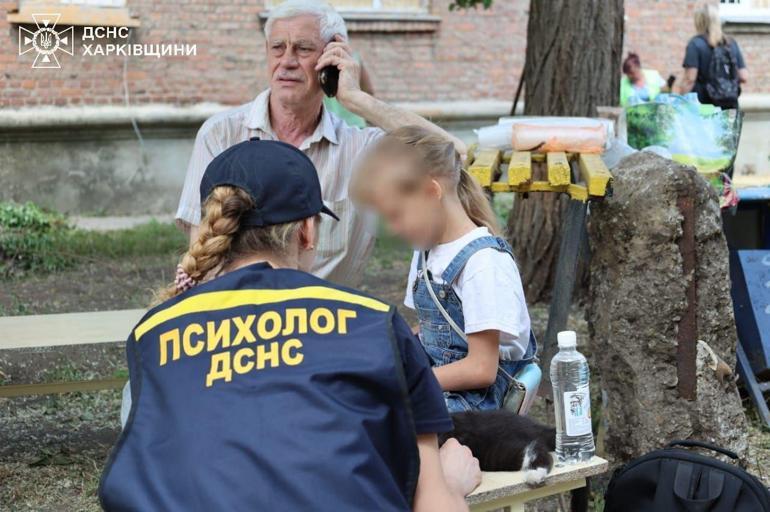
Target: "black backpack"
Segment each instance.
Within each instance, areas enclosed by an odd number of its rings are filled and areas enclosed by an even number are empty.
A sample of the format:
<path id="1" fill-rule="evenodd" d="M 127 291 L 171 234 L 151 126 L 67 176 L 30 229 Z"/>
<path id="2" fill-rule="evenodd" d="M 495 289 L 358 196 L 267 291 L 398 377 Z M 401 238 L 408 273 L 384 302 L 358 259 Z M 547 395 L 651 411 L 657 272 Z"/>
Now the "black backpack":
<path id="1" fill-rule="evenodd" d="M 725 40 L 713 49 L 709 63 L 708 70 L 705 82 L 705 90 L 709 97 L 715 105 L 723 104 L 727 105 L 736 104 L 740 92 L 737 71 L 737 60 L 732 48 L 732 42 Z"/>
<path id="2" fill-rule="evenodd" d="M 706 448 L 723 454 L 733 459 L 739 459 L 735 452 L 697 441 L 674 441 L 664 449 L 652 452 L 632 461 L 615 471 L 609 483 L 605 496 L 604 512 L 770 512 L 770 492 L 757 478 L 735 465 L 675 446 Z"/>

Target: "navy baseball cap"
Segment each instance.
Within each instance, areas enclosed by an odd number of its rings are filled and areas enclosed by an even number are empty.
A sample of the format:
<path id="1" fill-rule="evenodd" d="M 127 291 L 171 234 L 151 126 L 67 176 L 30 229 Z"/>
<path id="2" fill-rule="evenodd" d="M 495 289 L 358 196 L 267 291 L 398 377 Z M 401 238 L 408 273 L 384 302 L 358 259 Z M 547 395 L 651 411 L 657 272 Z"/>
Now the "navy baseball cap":
<path id="1" fill-rule="evenodd" d="M 300 220 L 323 213 L 339 220 L 337 216 L 323 204 L 318 173 L 313 163 L 303 152 L 291 145 L 278 141 L 269 141 L 253 138 L 229 148 L 213 159 L 206 169 L 200 185 L 200 196 L 203 203 L 216 186 L 228 185 L 240 188 L 250 194 L 255 203 L 255 208 L 241 217 L 241 226 L 268 226 Z"/>

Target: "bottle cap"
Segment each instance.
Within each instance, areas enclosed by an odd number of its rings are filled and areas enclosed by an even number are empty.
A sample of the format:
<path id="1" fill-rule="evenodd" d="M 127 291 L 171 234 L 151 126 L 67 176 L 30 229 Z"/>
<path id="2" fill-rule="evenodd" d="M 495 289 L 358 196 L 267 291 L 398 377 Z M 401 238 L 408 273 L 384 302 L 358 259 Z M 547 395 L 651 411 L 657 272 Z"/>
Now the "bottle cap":
<path id="1" fill-rule="evenodd" d="M 576 348 L 576 331 L 562 331 L 557 334 L 557 340 L 559 348 Z"/>

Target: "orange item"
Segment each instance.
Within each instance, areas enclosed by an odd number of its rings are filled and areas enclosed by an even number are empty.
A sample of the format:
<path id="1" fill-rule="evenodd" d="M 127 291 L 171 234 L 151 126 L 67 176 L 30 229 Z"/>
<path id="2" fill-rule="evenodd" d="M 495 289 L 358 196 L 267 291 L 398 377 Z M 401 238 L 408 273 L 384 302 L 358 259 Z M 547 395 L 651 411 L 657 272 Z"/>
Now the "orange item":
<path id="1" fill-rule="evenodd" d="M 514 124 L 512 128 L 512 146 L 514 151 L 562 152 L 585 153 L 600 153 L 604 150 L 607 139 L 606 125 L 599 123 L 583 124 L 556 124 L 552 123 L 546 124 L 521 122 Z"/>

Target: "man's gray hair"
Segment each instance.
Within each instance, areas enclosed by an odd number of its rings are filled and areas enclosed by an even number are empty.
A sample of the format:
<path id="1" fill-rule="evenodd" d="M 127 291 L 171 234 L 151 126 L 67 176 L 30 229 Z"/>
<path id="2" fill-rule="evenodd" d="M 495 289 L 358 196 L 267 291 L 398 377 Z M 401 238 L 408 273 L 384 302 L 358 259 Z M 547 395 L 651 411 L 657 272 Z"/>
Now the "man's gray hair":
<path id="1" fill-rule="evenodd" d="M 271 9 L 264 29 L 266 38 L 269 39 L 273 22 L 278 19 L 283 19 L 292 18 L 303 15 L 312 15 L 318 18 L 321 38 L 326 42 L 332 41 L 335 35 L 340 34 L 346 41 L 348 37 L 346 25 L 341 15 L 331 6 L 324 2 L 320 2 L 316 0 L 288 0 Z"/>

